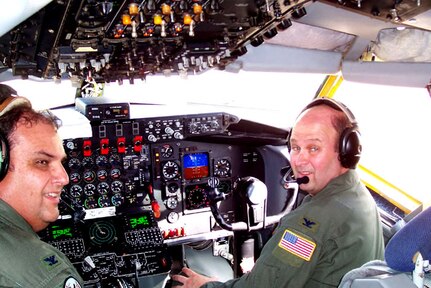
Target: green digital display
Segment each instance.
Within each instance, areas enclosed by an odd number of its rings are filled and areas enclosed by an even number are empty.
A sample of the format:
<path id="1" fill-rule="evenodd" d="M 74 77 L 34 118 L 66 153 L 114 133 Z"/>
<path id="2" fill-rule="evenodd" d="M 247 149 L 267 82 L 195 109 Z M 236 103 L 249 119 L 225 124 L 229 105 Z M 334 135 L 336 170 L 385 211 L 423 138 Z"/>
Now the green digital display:
<path id="1" fill-rule="evenodd" d="M 65 237 L 69 238 L 73 237 L 72 230 L 72 228 L 70 227 L 62 227 L 57 225 L 53 225 L 55 226 L 52 226 L 52 236 L 53 240 L 57 240 L 56 239 Z"/>
<path id="2" fill-rule="evenodd" d="M 132 229 L 143 227 L 146 227 L 150 225 L 150 221 L 147 215 L 143 215 L 138 217 L 133 217 L 129 218 L 129 223 Z"/>

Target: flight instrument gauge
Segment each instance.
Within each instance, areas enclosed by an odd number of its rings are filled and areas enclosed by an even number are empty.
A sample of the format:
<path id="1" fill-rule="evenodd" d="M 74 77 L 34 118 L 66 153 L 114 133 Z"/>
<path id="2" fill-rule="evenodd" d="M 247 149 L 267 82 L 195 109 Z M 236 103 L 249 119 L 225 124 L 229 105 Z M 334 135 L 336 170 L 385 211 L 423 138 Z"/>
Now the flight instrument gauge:
<path id="1" fill-rule="evenodd" d="M 108 193 L 110 189 L 110 187 L 108 183 L 106 182 L 100 182 L 97 186 L 97 192 L 102 195 L 104 195 L 108 194 Z"/>
<path id="2" fill-rule="evenodd" d="M 124 200 L 123 196 L 119 193 L 114 194 L 111 198 L 111 201 L 114 206 L 118 207 L 123 204 Z"/>
<path id="3" fill-rule="evenodd" d="M 96 173 L 95 172 L 90 170 L 86 170 L 83 175 L 83 178 L 86 183 L 91 183 L 95 180 L 96 176 Z"/>
<path id="4" fill-rule="evenodd" d="M 109 162 L 110 162 L 112 166 L 117 166 L 121 164 L 121 158 L 119 154 L 112 154 L 109 158 Z"/>
<path id="5" fill-rule="evenodd" d="M 199 186 L 191 187 L 191 186 L 186 188 L 186 209 L 190 210 L 202 208 L 207 207 L 209 203 L 208 201 L 209 201 L 207 194 L 204 188 Z"/>
<path id="6" fill-rule="evenodd" d="M 97 190 L 96 186 L 93 184 L 86 184 L 84 187 L 84 191 L 85 195 L 90 196 L 94 195 Z"/>
<path id="7" fill-rule="evenodd" d="M 120 193 L 123 189 L 123 182 L 119 181 L 120 180 L 116 180 L 111 183 L 111 189 L 113 193 Z"/>
<path id="8" fill-rule="evenodd" d="M 69 177 L 71 183 L 76 184 L 80 182 L 81 180 L 81 175 L 79 173 L 75 172 L 73 173 L 71 173 Z"/>
<path id="9" fill-rule="evenodd" d="M 119 179 L 121 175 L 121 170 L 117 168 L 115 168 L 111 170 L 110 175 L 112 179 Z"/>
<path id="10" fill-rule="evenodd" d="M 75 198 L 77 198 L 81 196 L 83 191 L 82 187 L 78 185 L 75 185 L 71 186 L 69 191 L 71 196 Z"/>
<path id="11" fill-rule="evenodd" d="M 173 179 L 179 176 L 179 166 L 176 162 L 172 161 L 169 161 L 165 162 L 162 168 L 162 174 L 165 179 Z"/>
<path id="12" fill-rule="evenodd" d="M 88 197 L 84 202 L 84 205 L 86 209 L 93 209 L 98 207 L 98 203 L 97 202 L 93 196 Z"/>
<path id="13" fill-rule="evenodd" d="M 93 164 L 94 166 L 94 162 L 93 158 L 89 157 L 84 157 L 82 160 L 82 166 L 88 169 L 92 168 Z"/>
<path id="14" fill-rule="evenodd" d="M 175 209 L 177 207 L 178 203 L 178 201 L 176 197 L 169 197 L 168 199 L 167 197 L 166 204 L 167 208 L 171 209 Z"/>
<path id="15" fill-rule="evenodd" d="M 175 223 L 179 218 L 179 214 L 176 212 L 173 211 L 169 213 L 167 217 L 167 221 L 170 223 Z"/>
<path id="16" fill-rule="evenodd" d="M 229 177 L 231 174 L 231 163 L 226 159 L 219 159 L 221 160 L 217 160 L 214 165 L 214 175 L 220 177 Z"/>
<path id="17" fill-rule="evenodd" d="M 168 144 L 166 144 L 161 147 L 160 153 L 163 158 L 170 158 L 173 154 L 174 151 L 172 146 Z"/>
<path id="18" fill-rule="evenodd" d="M 109 162 L 107 157 L 103 155 L 98 155 L 100 156 L 97 156 L 95 161 L 97 166 L 100 167 L 107 167 Z"/>
<path id="19" fill-rule="evenodd" d="M 75 158 L 71 158 L 68 163 L 69 168 L 74 169 L 78 169 L 81 165 L 81 161 L 79 159 Z"/>
<path id="20" fill-rule="evenodd" d="M 111 202 L 110 198 L 106 195 L 101 195 L 103 196 L 99 197 L 98 202 L 99 207 L 107 207 L 111 206 Z"/>
<path id="21" fill-rule="evenodd" d="M 104 181 L 106 180 L 108 176 L 108 172 L 106 170 L 102 169 L 103 170 L 98 170 L 97 173 L 97 179 L 100 181 Z"/>

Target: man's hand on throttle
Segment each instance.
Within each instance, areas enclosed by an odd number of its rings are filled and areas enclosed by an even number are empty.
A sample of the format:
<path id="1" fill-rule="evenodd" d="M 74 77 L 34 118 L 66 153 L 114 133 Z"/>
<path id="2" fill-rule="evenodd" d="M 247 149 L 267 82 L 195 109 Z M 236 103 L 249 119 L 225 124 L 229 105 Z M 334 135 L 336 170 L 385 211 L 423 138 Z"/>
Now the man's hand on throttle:
<path id="1" fill-rule="evenodd" d="M 205 284 L 206 283 L 214 281 L 218 281 L 217 280 L 216 278 L 212 278 L 201 275 L 188 268 L 184 267 L 183 269 L 182 267 L 182 276 L 181 274 L 177 274 L 170 276 L 173 280 L 183 284 L 182 286 L 178 285 L 179 286 L 174 286 L 171 288 L 198 288 Z"/>

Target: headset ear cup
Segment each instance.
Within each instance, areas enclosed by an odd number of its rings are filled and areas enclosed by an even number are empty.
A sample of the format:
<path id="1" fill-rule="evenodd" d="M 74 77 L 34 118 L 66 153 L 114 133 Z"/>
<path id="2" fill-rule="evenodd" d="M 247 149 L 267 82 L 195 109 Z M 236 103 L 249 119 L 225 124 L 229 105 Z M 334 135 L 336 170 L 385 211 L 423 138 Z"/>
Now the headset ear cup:
<path id="1" fill-rule="evenodd" d="M 357 127 L 353 126 L 344 130 L 340 138 L 340 144 L 339 149 L 340 147 L 339 155 L 340 161 L 343 167 L 351 169 L 355 169 L 357 164 L 360 159 L 362 150 L 362 146 L 360 142 L 360 133 Z"/>
<path id="2" fill-rule="evenodd" d="M 4 178 L 7 172 L 9 164 L 9 146 L 6 138 L 1 134 L 0 135 L 0 181 Z"/>
<path id="3" fill-rule="evenodd" d="M 290 153 L 291 149 L 290 140 L 292 130 L 291 130 L 288 135 L 286 143 L 287 148 L 289 153 Z"/>

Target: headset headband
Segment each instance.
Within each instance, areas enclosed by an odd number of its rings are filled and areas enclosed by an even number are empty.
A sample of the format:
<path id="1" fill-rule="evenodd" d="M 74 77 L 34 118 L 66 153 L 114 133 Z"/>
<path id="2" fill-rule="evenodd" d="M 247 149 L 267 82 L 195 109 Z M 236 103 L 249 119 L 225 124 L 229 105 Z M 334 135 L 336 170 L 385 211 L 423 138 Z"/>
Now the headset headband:
<path id="1" fill-rule="evenodd" d="M 353 114 L 349 108 L 346 105 L 331 98 L 317 98 L 311 102 L 302 110 L 300 114 L 305 111 L 313 107 L 321 105 L 326 105 L 338 111 L 340 111 L 344 113 L 352 125 L 357 125 L 357 122 Z"/>

